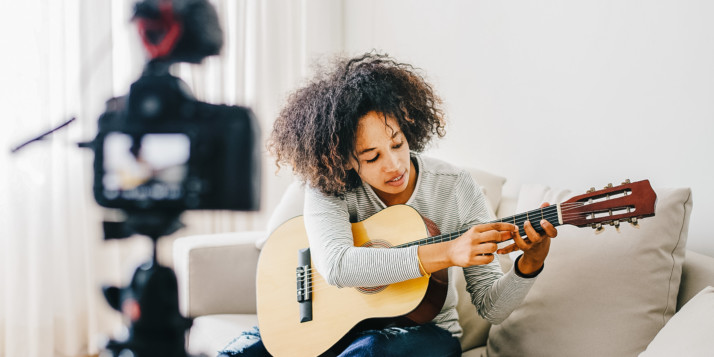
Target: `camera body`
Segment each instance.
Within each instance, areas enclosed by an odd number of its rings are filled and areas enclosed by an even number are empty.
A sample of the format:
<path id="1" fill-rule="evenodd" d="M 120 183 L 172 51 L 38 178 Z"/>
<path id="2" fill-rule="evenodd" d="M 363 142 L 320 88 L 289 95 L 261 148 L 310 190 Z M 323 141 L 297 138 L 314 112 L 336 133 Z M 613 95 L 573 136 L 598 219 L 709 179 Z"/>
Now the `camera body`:
<path id="1" fill-rule="evenodd" d="M 168 72 L 168 66 L 160 63 L 150 63 L 139 80 L 133 83 L 127 96 L 108 100 L 106 112 L 99 118 L 97 135 L 94 141 L 95 154 L 93 191 L 95 199 L 101 206 L 136 212 L 149 211 L 211 209 L 250 211 L 258 210 L 260 205 L 260 130 L 256 119 L 250 109 L 238 106 L 214 105 L 195 100 L 183 81 Z"/>

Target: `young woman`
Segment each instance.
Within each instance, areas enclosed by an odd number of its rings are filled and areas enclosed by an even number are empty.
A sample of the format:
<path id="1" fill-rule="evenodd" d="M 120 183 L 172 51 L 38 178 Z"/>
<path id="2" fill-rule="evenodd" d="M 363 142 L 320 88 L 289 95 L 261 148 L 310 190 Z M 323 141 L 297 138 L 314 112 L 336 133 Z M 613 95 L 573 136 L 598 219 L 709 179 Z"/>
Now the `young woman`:
<path id="1" fill-rule="evenodd" d="M 333 69 L 320 74 L 311 82 L 293 94 L 275 122 L 269 145 L 278 165 L 287 164 L 307 183 L 304 211 L 304 219 L 314 266 L 329 284 L 341 287 L 381 286 L 415 278 L 453 266 L 463 267 L 469 293 L 478 313 L 493 324 L 501 323 L 522 301 L 542 268 L 549 249 L 550 239 L 558 234 L 549 222 L 541 222 L 546 232 L 539 235 L 528 222 L 525 227 L 528 239 L 521 238 L 515 226 L 507 223 L 483 224 L 490 220 L 484 195 L 467 172 L 445 162 L 420 155 L 433 136 L 444 136 L 444 119 L 440 100 L 416 69 L 383 55 L 366 54 L 356 58 L 337 60 Z M 455 287 L 451 285 L 441 312 L 430 323 L 413 327 L 363 331 L 347 337 L 332 351 L 340 356 L 461 356 L 458 338 L 462 332 L 455 307 L 457 300 Z M 386 249 L 355 247 L 351 231 L 351 223 L 362 221 L 391 205 L 408 204 L 442 232 L 452 232 L 471 227 L 466 233 L 454 240 L 428 245 Z M 223 356 L 268 355 L 256 331 L 243 334 L 222 351 Z M 502 273 L 495 254 L 519 250 L 524 251 L 507 274 Z M 514 242 L 500 250 L 496 243 L 512 238 Z"/>

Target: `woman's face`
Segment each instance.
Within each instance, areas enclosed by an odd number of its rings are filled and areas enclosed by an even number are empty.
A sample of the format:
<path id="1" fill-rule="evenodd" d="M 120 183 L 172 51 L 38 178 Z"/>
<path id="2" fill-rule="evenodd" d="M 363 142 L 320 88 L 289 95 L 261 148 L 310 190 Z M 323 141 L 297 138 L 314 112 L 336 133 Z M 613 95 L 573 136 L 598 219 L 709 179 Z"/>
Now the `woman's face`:
<path id="1" fill-rule="evenodd" d="M 410 158 L 409 145 L 395 118 L 387 116 L 386 122 L 383 114 L 371 111 L 359 120 L 356 136 L 355 149 L 357 160 L 351 159 L 350 166 L 356 170 L 362 181 L 368 183 L 382 200 L 388 205 L 406 202 L 413 192 L 416 181 L 416 173 Z"/>

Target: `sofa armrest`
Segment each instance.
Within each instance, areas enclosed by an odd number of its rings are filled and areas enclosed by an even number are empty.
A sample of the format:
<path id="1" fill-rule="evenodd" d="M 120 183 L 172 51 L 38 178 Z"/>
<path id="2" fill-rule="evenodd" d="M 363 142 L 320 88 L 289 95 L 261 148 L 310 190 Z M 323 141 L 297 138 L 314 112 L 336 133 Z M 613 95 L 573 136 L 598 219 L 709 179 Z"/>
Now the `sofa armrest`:
<path id="1" fill-rule="evenodd" d="M 256 314 L 256 299 L 255 280 L 259 252 L 254 243 L 266 234 L 263 230 L 244 232 L 191 236 L 178 238 L 173 245 L 174 268 L 177 276 L 179 292 L 179 301 L 182 313 L 186 316 L 193 317 L 214 314 Z"/>
<path id="2" fill-rule="evenodd" d="M 703 289 L 708 286 L 714 286 L 714 258 L 691 250 L 686 250 L 679 292 L 677 302 L 677 311 L 688 301 Z"/>

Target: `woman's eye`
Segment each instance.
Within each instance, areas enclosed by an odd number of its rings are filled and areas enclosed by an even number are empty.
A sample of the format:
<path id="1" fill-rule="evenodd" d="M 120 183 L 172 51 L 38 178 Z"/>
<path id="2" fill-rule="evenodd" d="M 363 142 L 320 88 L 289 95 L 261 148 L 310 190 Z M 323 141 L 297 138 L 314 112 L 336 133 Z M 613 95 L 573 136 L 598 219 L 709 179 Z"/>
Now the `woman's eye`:
<path id="1" fill-rule="evenodd" d="M 368 163 L 372 163 L 376 161 L 378 159 L 379 155 L 376 155 L 374 158 L 366 160 Z"/>
<path id="2" fill-rule="evenodd" d="M 401 148 L 404 142 L 403 141 L 401 142 L 400 143 L 393 146 L 394 149 L 398 149 Z"/>

